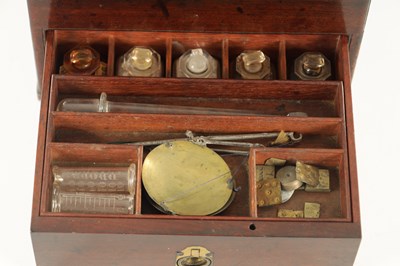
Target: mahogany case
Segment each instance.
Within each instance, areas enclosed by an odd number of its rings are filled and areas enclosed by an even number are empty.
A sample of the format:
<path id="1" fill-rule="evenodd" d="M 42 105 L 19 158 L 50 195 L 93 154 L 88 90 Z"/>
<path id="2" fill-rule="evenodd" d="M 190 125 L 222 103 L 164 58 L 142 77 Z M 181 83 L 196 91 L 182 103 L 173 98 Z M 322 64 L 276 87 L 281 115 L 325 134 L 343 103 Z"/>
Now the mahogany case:
<path id="1" fill-rule="evenodd" d="M 355 64 L 369 5 L 367 0 L 317 1 L 201 1 L 84 1 L 48 1 L 28 0 L 42 103 L 41 108 L 32 212 L 31 233 L 37 265 L 175 265 L 176 252 L 190 246 L 202 246 L 213 252 L 214 265 L 352 265 L 361 239 L 361 233 L 351 93 L 351 74 Z M 204 135 L 217 134 L 269 132 L 283 130 L 303 133 L 303 141 L 295 146 L 280 148 L 253 148 L 248 157 L 224 156 L 231 169 L 236 169 L 235 180 L 241 188 L 231 205 L 217 216 L 177 216 L 162 214 L 148 203 L 141 181 L 141 167 L 147 151 L 140 146 L 114 144 L 120 142 L 181 137 L 187 129 Z M 52 165 L 105 165 L 114 163 L 121 165 L 137 164 L 137 175 L 134 214 L 126 215 L 59 213 L 51 212 Z M 297 160 L 328 169 L 330 173 L 331 193 L 308 193 L 300 190 L 288 203 L 267 208 L 257 207 L 255 169 L 267 159 L 276 157 L 293 163 Z M 273 116 L 243 116 L 61 112 L 56 110 L 57 104 L 64 98 L 96 98 L 105 91 L 110 100 L 146 103 L 232 108 L 262 112 Z M 164 72 L 161 78 L 120 77 L 115 74 L 117 59 L 134 45 L 150 46 L 162 56 Z M 221 63 L 221 79 L 185 79 L 172 77 L 172 64 L 186 49 L 203 47 Z M 88 44 L 98 51 L 107 66 L 107 76 L 78 76 L 57 74 L 65 51 L 80 43 Z M 232 62 L 245 49 L 260 49 L 271 58 L 277 73 L 275 80 L 236 80 Z M 291 74 L 295 58 L 307 51 L 320 51 L 332 62 L 332 77 L 325 81 L 309 81 L 291 80 Z M 301 209 L 305 201 L 318 202 L 322 205 L 320 218 L 277 218 L 277 208 Z M 287 117 L 287 112 L 307 112 L 308 117 Z"/>

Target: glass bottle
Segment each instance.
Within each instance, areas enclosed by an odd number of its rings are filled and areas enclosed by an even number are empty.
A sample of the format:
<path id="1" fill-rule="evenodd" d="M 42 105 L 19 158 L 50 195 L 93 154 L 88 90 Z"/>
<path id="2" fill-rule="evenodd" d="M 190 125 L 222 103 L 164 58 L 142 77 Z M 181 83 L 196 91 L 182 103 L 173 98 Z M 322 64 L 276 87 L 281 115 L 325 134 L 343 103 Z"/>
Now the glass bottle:
<path id="1" fill-rule="evenodd" d="M 199 48 L 193 49 L 187 51 L 183 54 L 175 61 L 174 66 L 174 77 L 195 78 L 218 78 L 220 75 L 220 71 L 219 62 L 203 49 Z"/>
<path id="2" fill-rule="evenodd" d="M 236 59 L 236 70 L 242 79 L 273 79 L 274 77 L 271 65 L 270 58 L 264 54 L 261 50 L 244 50 Z"/>
<path id="3" fill-rule="evenodd" d="M 67 74 L 76 75 L 106 75 L 107 65 L 106 63 L 100 61 L 100 54 L 95 50 L 91 47 L 87 45 L 78 45 L 64 54 L 63 64 L 64 65 L 60 66 L 59 73 L 69 75 Z"/>
<path id="4" fill-rule="evenodd" d="M 154 50 L 152 48 L 136 46 L 132 48 L 122 56 L 120 58 L 118 63 L 117 76 L 125 76 L 148 77 L 161 77 L 162 73 L 162 64 L 160 55 Z"/>
<path id="5" fill-rule="evenodd" d="M 295 79 L 306 80 L 325 80 L 331 77 L 331 62 L 322 53 L 318 52 L 307 52 L 295 59 L 294 69 Z"/>

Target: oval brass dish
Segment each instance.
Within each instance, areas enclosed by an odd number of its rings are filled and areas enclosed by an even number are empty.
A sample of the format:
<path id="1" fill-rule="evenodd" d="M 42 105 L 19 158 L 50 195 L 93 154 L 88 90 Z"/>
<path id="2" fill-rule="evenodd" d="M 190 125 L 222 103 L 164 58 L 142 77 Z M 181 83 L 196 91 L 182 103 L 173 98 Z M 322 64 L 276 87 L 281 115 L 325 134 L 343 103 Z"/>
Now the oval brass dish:
<path id="1" fill-rule="evenodd" d="M 178 215 L 211 215 L 223 210 L 233 195 L 233 186 L 232 175 L 227 164 L 219 155 L 209 148 L 192 143 L 188 141 L 174 141 L 165 144 L 159 145 L 149 153 L 144 161 L 142 173 L 143 184 L 150 198 L 165 211 Z"/>

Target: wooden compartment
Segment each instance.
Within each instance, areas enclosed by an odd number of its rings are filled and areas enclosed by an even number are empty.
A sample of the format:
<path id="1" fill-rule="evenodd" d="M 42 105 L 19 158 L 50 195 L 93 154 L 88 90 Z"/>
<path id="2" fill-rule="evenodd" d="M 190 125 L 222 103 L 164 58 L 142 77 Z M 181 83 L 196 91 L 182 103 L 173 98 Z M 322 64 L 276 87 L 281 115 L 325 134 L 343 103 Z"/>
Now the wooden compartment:
<path id="1" fill-rule="evenodd" d="M 136 165 L 135 198 L 135 212 L 140 214 L 141 198 L 141 186 L 140 179 L 142 156 L 142 149 L 134 146 L 101 145 L 95 144 L 75 144 L 53 143 L 49 143 L 47 149 L 47 154 L 45 159 L 42 191 L 41 211 L 42 215 L 58 216 L 69 215 L 83 215 L 76 213 L 51 213 L 51 203 L 54 177 L 51 169 L 55 166 L 84 167 L 89 167 L 93 166 L 100 167 L 122 167 L 127 166 L 133 163 Z"/>
<path id="2" fill-rule="evenodd" d="M 343 88 L 342 83 L 336 82 L 279 81 L 229 80 L 223 82 L 211 79 L 162 79 L 162 85 L 159 78 L 100 77 L 83 77 L 55 75 L 53 79 L 51 88 L 54 102 L 50 110 L 56 110 L 57 103 L 66 98 L 98 98 L 102 92 L 107 93 L 109 100 L 114 101 L 171 105 L 223 108 L 246 110 L 268 116 L 285 116 L 291 112 L 306 112 L 309 117 L 344 117 L 343 96 Z"/>
<path id="3" fill-rule="evenodd" d="M 107 36 L 103 36 L 99 35 L 94 32 L 84 32 L 58 31 L 55 35 L 55 61 L 54 59 L 55 67 L 55 73 L 59 73 L 59 68 L 63 63 L 64 58 L 64 54 L 68 51 L 74 48 L 78 45 L 89 45 L 100 54 L 100 61 L 107 64 L 107 75 L 112 75 L 113 64 L 114 58 L 114 54 L 112 50 L 113 45 L 110 38 Z"/>
<path id="4" fill-rule="evenodd" d="M 111 37 L 114 47 L 114 75 L 117 75 L 116 71 L 119 58 L 132 48 L 136 46 L 150 47 L 154 49 L 160 56 L 163 67 L 163 72 L 162 76 L 170 76 L 170 54 L 169 39 L 164 35 L 159 36 L 148 32 L 131 32 L 123 34 L 115 34 Z"/>
<path id="5" fill-rule="evenodd" d="M 303 210 L 305 202 L 321 203 L 321 214 L 319 219 L 308 219 L 311 221 L 350 221 L 351 217 L 350 208 L 350 203 L 348 199 L 349 193 L 349 181 L 348 173 L 344 165 L 345 164 L 343 150 L 339 149 L 328 150 L 318 149 L 311 150 L 301 149 L 266 149 L 262 150 L 258 149 L 253 152 L 254 160 L 251 167 L 254 175 L 254 169 L 256 165 L 263 165 L 266 160 L 270 158 L 277 158 L 287 160 L 286 165 L 291 165 L 295 166 L 297 161 L 312 165 L 322 169 L 328 169 L 330 174 L 330 192 L 307 192 L 303 190 L 296 190 L 290 200 L 285 203 L 277 205 L 257 208 L 257 217 L 282 220 L 304 220 L 300 219 L 277 218 L 277 213 L 278 209 L 282 209 Z M 277 172 L 281 167 L 276 167 Z"/>
<path id="6" fill-rule="evenodd" d="M 341 120 L 336 118 L 327 119 L 311 118 L 269 118 L 249 118 L 217 116 L 161 115 L 156 115 L 150 116 L 142 114 L 135 115 L 127 114 L 79 114 L 67 112 L 56 112 L 52 114 L 52 120 L 54 127 L 50 133 L 54 141 L 61 142 L 108 143 L 135 142 L 153 140 L 156 138 L 164 139 L 179 138 L 185 137 L 186 130 L 190 130 L 198 135 L 245 133 L 278 132 L 281 130 L 298 132 L 303 134 L 303 140 L 295 147 L 314 147 L 335 148 L 343 146 Z M 265 140 L 257 140 L 262 144 L 266 145 L 271 139 Z M 211 123 L 217 123 L 212 127 L 206 127 Z M 227 125 L 232 125 L 228 128 L 227 129 Z"/>
<path id="7" fill-rule="evenodd" d="M 324 1 L 289 3 L 251 1 L 238 5 L 207 0 L 201 3 L 117 1 L 109 4 L 92 1 L 83 5 L 77 2 L 29 0 L 33 36 L 41 85 L 42 100 L 33 201 L 31 231 L 36 260 L 39 265 L 132 265 L 175 265 L 176 251 L 195 245 L 205 246 L 214 253 L 215 265 L 351 265 L 357 251 L 361 235 L 350 84 L 369 1 Z M 148 203 L 141 180 L 141 166 L 149 148 L 122 143 L 159 139 L 183 138 L 186 129 L 202 135 L 267 132 L 285 130 L 303 134 L 302 142 L 286 148 L 257 148 L 250 151 L 249 156 L 221 155 L 236 175 L 237 186 L 241 187 L 230 207 L 216 216 L 177 216 L 160 213 Z M 137 175 L 135 215 L 110 215 L 66 213 L 52 213 L 49 208 L 52 177 L 50 170 L 53 165 L 107 164 L 116 162 L 124 164 L 137 162 Z M 330 169 L 332 192 L 307 194 L 299 191 L 284 206 L 296 209 L 306 200 L 322 202 L 322 211 L 320 219 L 284 219 L 273 216 L 279 207 L 257 208 L 255 186 L 255 166 L 271 157 L 284 158 L 293 163 L 295 159 Z M 197 107 L 238 109 L 256 113 L 247 115 L 195 115 L 191 114 L 67 112 L 57 111 L 57 105 L 66 98 L 97 99 L 102 92 L 106 93 L 109 101 Z M 158 78 L 120 77 L 115 75 L 117 59 L 132 46 L 150 46 L 160 54 L 164 68 L 163 76 Z M 204 48 L 220 62 L 222 76 L 218 79 L 188 79 L 172 78 L 173 62 L 188 49 Z M 58 75 L 64 53 L 78 44 L 89 44 L 100 53 L 102 61 L 107 62 L 107 76 Z M 276 69 L 275 80 L 238 80 L 234 66 L 236 58 L 242 50 L 259 49 L 269 56 Z M 319 51 L 325 54 L 332 63 L 333 76 L 327 81 L 297 81 L 292 77 L 294 59 L 306 51 Z M 306 112 L 309 117 L 286 117 L 289 112 Z M 254 140 L 266 144 L 266 140 Z"/>
<path id="8" fill-rule="evenodd" d="M 297 79 L 294 75 L 294 62 L 297 57 L 306 52 L 320 52 L 327 57 L 328 61 L 329 59 L 331 63 L 332 76 L 327 79 L 330 80 L 338 80 L 337 76 L 337 56 L 339 52 L 340 47 L 339 43 L 340 39 L 333 35 L 327 36 L 316 36 L 310 37 L 307 41 L 300 37 L 303 41 L 299 42 L 298 37 L 294 35 L 292 38 L 288 38 L 285 43 L 286 53 L 286 58 L 288 74 L 288 79 L 292 80 Z"/>
<path id="9" fill-rule="evenodd" d="M 205 34 L 201 35 L 200 34 L 196 35 L 186 34 L 188 35 L 178 35 L 171 40 L 171 56 L 172 68 L 175 62 L 182 54 L 191 49 L 201 48 L 209 53 L 212 57 L 218 61 L 219 67 L 219 78 L 228 78 L 227 73 L 227 60 L 226 45 L 222 35 L 209 35 Z"/>
<path id="10" fill-rule="evenodd" d="M 246 36 L 234 38 L 230 38 L 228 43 L 229 51 L 229 77 L 232 78 L 241 79 L 240 75 L 236 71 L 236 59 L 243 51 L 248 50 L 261 50 L 264 54 L 270 58 L 271 62 L 271 66 L 276 74 L 274 79 L 278 79 L 282 80 L 286 79 L 286 74 L 285 51 L 284 44 L 278 36 L 271 36 L 272 38 L 267 39 L 260 35 L 255 35 L 251 38 L 247 38 Z"/>
<path id="11" fill-rule="evenodd" d="M 228 218 L 251 217 L 252 213 L 250 206 L 250 202 L 252 202 L 252 196 L 250 193 L 249 177 L 247 163 L 248 157 L 244 156 L 228 154 L 220 155 L 230 168 L 234 181 L 234 185 L 236 191 L 232 201 L 227 208 L 220 213 L 214 216 L 204 216 L 200 218 L 205 219 L 211 219 L 209 220 L 224 218 Z M 166 219 L 170 218 L 171 215 L 167 215 L 161 212 L 151 205 L 147 194 L 143 186 L 142 188 L 142 200 L 141 213 L 143 217 L 154 215 L 157 215 Z M 146 155 L 147 155 L 145 150 L 144 159 Z"/>
<path id="12" fill-rule="evenodd" d="M 281 81 L 270 82 L 258 81 L 227 81 L 223 82 L 212 80 L 165 79 L 161 88 L 158 79 L 146 78 L 107 78 L 62 76 L 58 75 L 53 78 L 51 89 L 51 99 L 49 118 L 50 124 L 49 131 L 52 135 L 48 138 L 58 142 L 108 143 L 145 141 L 159 138 L 163 139 L 182 138 L 187 129 L 199 134 L 236 133 L 248 133 L 278 131 L 282 130 L 295 131 L 304 135 L 304 139 L 297 147 L 339 148 L 343 146 L 343 89 L 341 84 L 336 82 L 303 82 Z M 110 101 L 219 108 L 240 109 L 268 116 L 255 116 L 251 118 L 239 116 L 226 116 L 185 115 L 101 113 L 57 112 L 56 107 L 59 102 L 66 98 L 90 98 L 97 99 L 101 92 L 106 92 Z M 285 117 L 288 112 L 300 111 L 308 113 L 310 117 Z M 211 122 L 214 126 L 208 127 Z"/>

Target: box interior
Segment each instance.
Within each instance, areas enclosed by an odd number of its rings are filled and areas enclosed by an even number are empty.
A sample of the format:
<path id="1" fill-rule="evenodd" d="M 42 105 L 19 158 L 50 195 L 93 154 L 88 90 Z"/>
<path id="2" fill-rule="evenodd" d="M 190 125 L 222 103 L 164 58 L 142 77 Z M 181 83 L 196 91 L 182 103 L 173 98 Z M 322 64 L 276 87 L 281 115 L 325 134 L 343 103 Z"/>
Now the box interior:
<path id="1" fill-rule="evenodd" d="M 305 201 L 321 203 L 321 217 L 317 219 L 294 218 L 289 221 L 347 222 L 352 220 L 351 210 L 345 120 L 343 76 L 345 57 L 341 52 L 341 35 L 287 35 L 235 34 L 111 31 L 84 31 L 56 30 L 51 41 L 55 51 L 48 58 L 52 76 L 49 97 L 45 154 L 40 209 L 40 216 L 73 217 L 75 214 L 51 213 L 51 194 L 53 178 L 51 168 L 55 165 L 107 165 L 111 163 L 125 165 L 133 162 L 138 164 L 135 203 L 135 213 L 123 218 L 130 219 L 156 215 L 158 219 L 180 219 L 180 217 L 164 214 L 155 209 L 148 201 L 141 180 L 141 166 L 150 148 L 120 143 L 184 137 L 186 129 L 201 135 L 293 131 L 303 134 L 303 141 L 287 148 L 259 148 L 250 150 L 249 156 L 223 155 L 224 159 L 235 174 L 236 185 L 240 188 L 231 204 L 226 210 L 215 216 L 193 217 L 202 220 L 211 220 L 225 217 L 238 220 L 250 218 L 255 221 L 285 221 L 289 218 L 276 218 L 278 208 L 300 209 Z M 255 188 L 255 168 L 269 158 L 282 158 L 293 164 L 297 160 L 330 170 L 331 193 L 314 193 L 297 191 L 291 200 L 279 206 L 257 207 Z M 56 106 L 65 98 L 85 98 L 98 99 L 103 91 L 108 94 L 108 101 L 235 109 L 254 111 L 259 115 L 238 116 L 232 115 L 193 115 L 171 114 L 60 112 Z M 150 46 L 160 54 L 163 65 L 163 76 L 158 78 L 119 77 L 115 74 L 118 58 L 134 46 Z M 172 77 L 173 63 L 182 53 L 191 48 L 204 48 L 220 62 L 222 75 L 220 79 L 188 79 Z M 64 53 L 78 44 L 89 44 L 101 54 L 101 60 L 107 64 L 107 77 L 88 76 L 58 75 L 58 70 L 62 63 Z M 243 50 L 261 50 L 270 57 L 276 71 L 276 80 L 238 80 L 234 67 L 235 59 Z M 332 62 L 332 77 L 326 81 L 295 81 L 292 76 L 294 59 L 307 51 L 320 51 Z M 289 112 L 306 112 L 308 117 L 287 117 Z M 112 217 L 113 215 L 76 214 L 80 217 Z M 253 140 L 266 146 L 272 140 Z"/>

